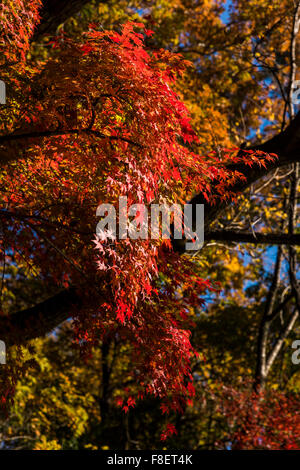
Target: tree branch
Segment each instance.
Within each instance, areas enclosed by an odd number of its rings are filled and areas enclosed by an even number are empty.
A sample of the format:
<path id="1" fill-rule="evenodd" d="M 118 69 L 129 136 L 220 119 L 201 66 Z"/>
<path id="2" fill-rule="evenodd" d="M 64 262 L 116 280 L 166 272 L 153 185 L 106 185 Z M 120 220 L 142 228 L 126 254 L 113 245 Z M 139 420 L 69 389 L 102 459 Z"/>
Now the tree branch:
<path id="1" fill-rule="evenodd" d="M 121 136 L 113 136 L 107 135 L 95 130 L 89 129 L 67 129 L 63 130 L 56 130 L 36 131 L 21 134 L 13 133 L 1 136 L 0 137 L 0 145 L 9 144 L 2 150 L 0 150 L 0 163 L 6 164 L 10 161 L 16 160 L 19 158 L 24 158 L 24 153 L 20 151 L 20 148 L 24 149 L 24 143 L 28 139 L 41 139 L 49 137 L 56 137 L 70 135 L 80 136 L 81 135 L 88 135 L 103 139 L 108 139 L 112 141 L 122 141 L 137 147 L 142 148 L 144 147 L 137 142 L 131 140 Z M 11 142 L 13 143 L 13 147 L 8 147 Z M 16 145 L 19 140 L 20 142 L 20 147 Z"/>
<path id="2" fill-rule="evenodd" d="M 41 36 L 46 35 L 54 35 L 58 27 L 68 19 L 78 13 L 91 0 L 43 0 L 43 6 L 40 13 L 41 17 L 41 20 L 35 31 L 32 41 L 37 41 Z M 105 3 L 105 0 L 98 0 L 98 3 Z"/>
<path id="3" fill-rule="evenodd" d="M 205 240 L 210 240 L 234 242 L 257 244 L 282 245 L 291 245 L 300 246 L 300 234 L 276 233 L 270 233 L 266 234 L 258 233 L 243 232 L 227 230 L 217 230 L 215 231 L 209 231 L 206 233 L 204 235 Z"/>
<path id="4" fill-rule="evenodd" d="M 266 168 L 256 163 L 251 167 L 243 163 L 227 165 L 228 170 L 237 171 L 244 175 L 247 180 L 239 180 L 233 185 L 227 188 L 231 191 L 237 194 L 243 193 L 249 186 L 268 174 L 271 170 L 293 163 L 300 162 L 300 111 L 286 129 L 264 143 L 247 148 L 247 150 L 262 151 L 268 153 L 273 153 L 277 155 L 278 159 L 268 163 Z M 202 193 L 191 198 L 193 199 L 188 203 L 194 206 L 198 204 L 204 204 L 205 208 L 205 230 L 208 231 L 209 227 L 218 217 L 230 203 L 230 201 L 217 204 L 208 204 Z M 185 240 L 172 240 L 174 251 L 185 252 Z"/>
<path id="5" fill-rule="evenodd" d="M 48 333 L 65 320 L 74 314 L 74 308 L 79 309 L 82 303 L 81 299 L 74 288 L 67 289 L 32 307 L 7 316 L 0 316 L 0 339 L 4 341 L 7 345 L 12 344 L 22 344 L 29 340 L 42 336 Z"/>
<path id="6" fill-rule="evenodd" d="M 267 376 L 275 360 L 283 345 L 285 340 L 289 335 L 290 332 L 292 331 L 295 324 L 299 316 L 299 312 L 298 312 L 297 308 L 296 308 L 287 324 L 280 334 L 273 348 L 271 353 L 269 354 L 266 365 L 266 370 L 265 372 Z"/>

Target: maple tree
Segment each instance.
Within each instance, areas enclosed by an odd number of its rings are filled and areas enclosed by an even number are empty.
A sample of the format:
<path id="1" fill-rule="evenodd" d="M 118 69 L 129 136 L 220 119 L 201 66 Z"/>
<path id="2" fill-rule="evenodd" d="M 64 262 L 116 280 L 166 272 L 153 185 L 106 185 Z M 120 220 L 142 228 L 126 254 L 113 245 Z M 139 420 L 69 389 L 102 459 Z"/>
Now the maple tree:
<path id="1" fill-rule="evenodd" d="M 126 413 L 147 393 L 162 398 L 162 412 L 183 411 L 195 393 L 190 367 L 198 353 L 190 343 L 190 330 L 207 291 L 218 292 L 213 275 L 207 277 L 202 263 L 178 254 L 184 250 L 184 241 L 173 240 L 173 247 L 164 241 L 95 239 L 96 209 L 101 202 L 117 203 L 119 196 L 127 196 L 129 203 L 186 202 L 195 195 L 190 204 L 205 203 L 206 239 L 239 242 L 299 244 L 299 236 L 290 222 L 289 233 L 248 232 L 211 227 L 231 201 L 266 175 L 299 159 L 299 114 L 294 119 L 286 101 L 275 98 L 258 116 L 257 103 L 269 97 L 265 72 L 256 62 L 255 71 L 233 86 L 232 75 L 239 72 L 252 57 L 253 36 L 260 36 L 255 52 L 255 60 L 278 47 L 283 32 L 291 32 L 287 21 L 282 24 L 281 15 L 292 8 L 283 2 L 273 4 L 274 24 L 278 24 L 270 50 L 262 47 L 266 27 L 264 14 L 253 17 L 245 2 L 237 2 L 237 9 L 233 13 L 231 35 L 226 34 L 220 18 L 221 2 L 204 2 L 206 15 L 198 30 L 184 10 L 184 2 L 174 2 L 170 14 L 168 1 L 162 9 L 152 9 L 153 25 L 145 26 L 144 21 L 126 23 L 116 30 L 103 30 L 88 20 L 84 33 L 76 27 L 45 42 L 48 52 L 40 57 L 34 49 L 28 54 L 30 43 L 55 28 L 78 10 L 77 2 L 69 2 L 58 12 L 54 1 L 25 4 L 6 1 L 0 13 L 3 27 L 1 77 L 7 85 L 7 105 L 0 108 L 1 118 L 0 157 L 2 167 L 1 182 L 1 206 L 3 275 L 14 265 L 43 281 L 46 290 L 41 297 L 42 302 L 9 315 L 0 316 L 0 332 L 9 344 L 21 344 L 47 332 L 72 315 L 76 337 L 86 355 L 101 340 L 105 346 L 117 337 L 128 344 L 132 364 L 130 373 L 138 384 L 131 393 L 124 394 L 118 403 Z M 242 140 L 231 130 L 239 112 L 246 88 L 249 99 L 235 132 L 239 134 L 241 126 L 250 128 L 284 107 L 283 131 L 266 141 L 238 151 Z M 18 349 L 15 368 L 10 369 L 2 384 L 4 404 L 12 398 L 16 380 L 23 367 L 18 365 L 22 351 Z M 219 51 L 214 60 L 206 59 L 207 51 L 198 46 L 200 38 L 210 51 L 205 31 L 214 31 L 214 48 Z M 293 296 L 283 300 L 284 306 L 293 308 L 298 289 L 293 270 L 289 270 Z M 244 446 L 251 446 L 257 430 L 254 424 L 249 442 L 242 433 L 239 442 Z M 233 50 L 239 58 L 241 26 L 244 37 L 242 59 L 232 60 Z M 102 390 L 102 419 L 107 411 L 107 390 Z M 167 423 L 162 439 L 177 432 L 172 423 Z M 298 446 L 289 438 L 299 424 L 292 422 L 287 446 Z M 258 382 L 264 382 L 265 363 L 257 375 Z M 215 109 L 215 97 L 224 95 L 219 109 Z M 295 249 L 290 247 L 290 262 L 295 266 Z M 186 5 L 197 15 L 203 14 L 202 5 L 194 12 L 194 5 Z M 267 312 L 260 329 L 266 334 L 265 325 L 271 312 Z M 222 91 L 215 88 L 223 69 Z M 288 44 L 280 46 L 281 56 L 286 57 Z M 228 91 L 237 98 L 233 103 L 225 96 Z M 268 129 L 270 134 L 279 129 L 276 123 Z M 278 82 L 287 76 L 284 66 Z M 229 408 L 231 415 L 239 414 L 238 409 Z M 201 76 L 191 64 L 205 71 Z M 274 64 L 267 62 L 266 69 L 274 68 Z M 259 13 L 267 6 L 260 2 Z M 198 83 L 207 84 L 198 92 Z M 246 28 L 243 17 L 251 20 Z M 292 192 L 297 189 L 297 177 Z"/>
<path id="2" fill-rule="evenodd" d="M 168 263 L 164 263 L 164 245 L 137 241 L 114 241 L 96 238 L 97 259 L 90 239 L 95 221 L 94 209 L 110 195 L 110 202 L 115 202 L 117 196 L 126 195 L 129 202 L 172 201 L 176 195 L 179 201 L 194 189 L 208 191 L 209 180 L 219 180 L 218 190 L 223 198 L 227 171 L 224 165 L 216 165 L 219 159 L 215 155 L 199 156 L 177 141 L 179 136 L 188 144 L 197 139 L 190 125 L 186 109 L 169 86 L 185 64 L 181 57 L 162 50 L 150 55 L 143 49 L 143 34 L 134 32 L 133 27 L 144 28 L 142 23 L 125 24 L 121 34 L 91 30 L 80 43 L 65 39 L 62 48 L 58 41 L 51 42 L 58 52 L 37 70 L 23 69 L 31 75 L 26 88 L 21 81 L 23 99 L 17 108 L 17 114 L 12 120 L 8 109 L 4 108 L 4 124 L 8 133 L 2 139 L 2 143 L 8 142 L 5 152 L 9 151 L 10 164 L 2 173 L 4 189 L 2 214 L 6 222 L 3 231 L 9 232 L 12 243 L 7 247 L 7 237 L 3 237 L 3 252 L 6 262 L 10 256 L 19 263 L 25 262 L 45 279 L 65 287 L 76 285 L 83 301 L 75 322 L 78 340 L 87 346 L 107 334 L 119 334 L 131 340 L 140 370 L 141 394 L 148 392 L 171 400 L 171 407 L 181 409 L 181 399 L 193 392 L 191 384 L 185 385 L 184 378 L 189 375 L 189 360 L 193 352 L 186 327 L 188 306 L 199 301 L 198 297 L 210 284 L 200 278 L 191 262 L 181 260 L 179 256 L 170 254 Z M 164 275 L 163 293 L 153 286 L 159 271 Z M 178 286 L 188 284 L 181 302 L 176 297 Z M 243 157 L 226 154 L 228 161 L 240 161 Z M 10 327 L 12 337 L 16 336 L 15 316 Z M 129 397 L 123 408 L 126 412 L 134 400 Z M 228 171 L 232 181 L 239 176 L 237 172 Z M 23 155 L 19 154 L 19 145 L 14 146 L 14 140 L 21 142 Z M 66 267 L 62 270 L 58 260 L 65 259 Z M 89 301 L 94 289 L 94 305 Z M 101 284 L 101 293 L 97 293 L 97 283 Z M 85 75 L 88 85 L 80 79 Z M 153 33 L 145 29 L 146 36 Z M 60 79 L 52 83 L 59 73 Z M 56 298 L 55 305 L 63 299 Z M 158 264 L 157 256 L 164 265 Z M 87 283 L 93 287 L 87 290 Z"/>

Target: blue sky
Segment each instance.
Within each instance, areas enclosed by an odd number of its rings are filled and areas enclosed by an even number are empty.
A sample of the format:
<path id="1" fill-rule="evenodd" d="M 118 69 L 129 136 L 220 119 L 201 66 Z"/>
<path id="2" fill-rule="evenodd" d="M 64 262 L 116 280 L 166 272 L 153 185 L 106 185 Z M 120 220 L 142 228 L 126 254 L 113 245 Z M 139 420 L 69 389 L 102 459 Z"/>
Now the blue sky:
<path id="1" fill-rule="evenodd" d="M 231 0 L 230 2 L 229 0 L 225 2 L 225 10 L 223 14 L 221 16 L 222 21 L 225 23 L 227 23 L 229 19 L 229 8 L 231 4 Z"/>

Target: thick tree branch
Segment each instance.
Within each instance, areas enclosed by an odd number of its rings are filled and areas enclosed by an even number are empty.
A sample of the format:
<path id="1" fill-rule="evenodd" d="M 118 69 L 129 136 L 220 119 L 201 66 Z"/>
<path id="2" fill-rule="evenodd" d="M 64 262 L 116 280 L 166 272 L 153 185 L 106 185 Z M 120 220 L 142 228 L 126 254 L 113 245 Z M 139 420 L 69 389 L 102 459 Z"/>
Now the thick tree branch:
<path id="1" fill-rule="evenodd" d="M 0 339 L 8 345 L 13 344 L 22 344 L 29 340 L 42 336 L 48 333 L 65 320 L 74 314 L 74 309 L 78 310 L 82 303 L 81 298 L 77 295 L 76 291 L 73 287 L 72 289 L 67 289 L 32 307 L 7 316 L 0 316 Z"/>
<path id="2" fill-rule="evenodd" d="M 40 24 L 38 26 L 32 39 L 34 41 L 38 40 L 41 36 L 46 35 L 52 35 L 56 33 L 57 28 L 69 18 L 73 16 L 79 12 L 91 0 L 43 0 L 43 6 L 40 13 L 41 18 Z M 98 0 L 99 3 L 104 3 L 106 0 Z"/>

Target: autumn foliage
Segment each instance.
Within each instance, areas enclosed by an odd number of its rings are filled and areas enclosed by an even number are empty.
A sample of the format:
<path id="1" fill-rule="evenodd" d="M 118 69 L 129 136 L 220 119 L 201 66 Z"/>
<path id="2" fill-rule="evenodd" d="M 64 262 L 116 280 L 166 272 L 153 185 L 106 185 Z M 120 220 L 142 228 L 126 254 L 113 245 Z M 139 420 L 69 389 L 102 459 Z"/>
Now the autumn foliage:
<path id="1" fill-rule="evenodd" d="M 63 33 L 47 42 L 52 55 L 36 63 L 26 55 L 34 28 L 38 23 L 40 2 L 4 1 L 0 11 L 2 60 L 7 67 L 2 75 L 8 86 L 8 106 L 1 109 L 0 159 L 4 162 L 0 178 L 1 193 L 2 255 L 6 263 L 16 263 L 33 275 L 39 276 L 52 290 L 74 288 L 83 303 L 72 310 L 75 339 L 86 359 L 97 344 L 117 338 L 128 345 L 131 364 L 130 375 L 136 386 L 122 390 L 116 404 L 126 413 L 142 398 L 153 396 L 160 399 L 162 414 L 180 413 L 191 405 L 196 393 L 191 370 L 192 361 L 204 359 L 191 345 L 191 331 L 194 325 L 194 312 L 204 304 L 207 293 L 220 290 L 219 284 L 206 278 L 196 260 L 173 253 L 171 241 L 163 240 L 118 240 L 109 235 L 96 236 L 96 208 L 102 203 L 112 203 L 117 209 L 119 196 L 126 196 L 128 205 L 136 203 L 183 203 L 200 192 L 211 205 L 237 197 L 230 189 L 243 175 L 229 168 L 229 164 L 266 165 L 277 156 L 241 150 L 237 148 L 220 148 L 202 155 L 201 142 L 193 128 L 190 115 L 176 89 L 177 83 L 192 64 L 181 56 L 162 48 L 151 49 L 144 44 L 154 35 L 143 23 L 127 22 L 118 31 L 102 30 L 96 23 L 75 39 Z M 241 423 L 232 440 L 234 448 L 298 448 L 300 423 L 296 402 L 278 394 L 267 402 L 267 412 L 263 401 L 232 390 L 229 400 L 221 401 L 226 413 Z M 2 393 L 4 403 L 14 395 L 14 378 Z M 162 434 L 162 440 L 177 433 L 176 427 L 169 422 Z M 11 371 L 12 377 L 21 372 L 16 368 Z"/>
<path id="2" fill-rule="evenodd" d="M 242 390 L 238 390 L 227 387 L 223 387 L 222 393 L 223 395 L 220 405 L 220 410 L 227 417 L 230 430 L 229 435 L 230 443 L 227 444 L 234 450 L 240 450 L 244 449 L 253 450 L 298 450 L 300 442 L 300 418 L 298 398 L 295 394 L 270 391 L 257 394 L 250 388 Z"/>

